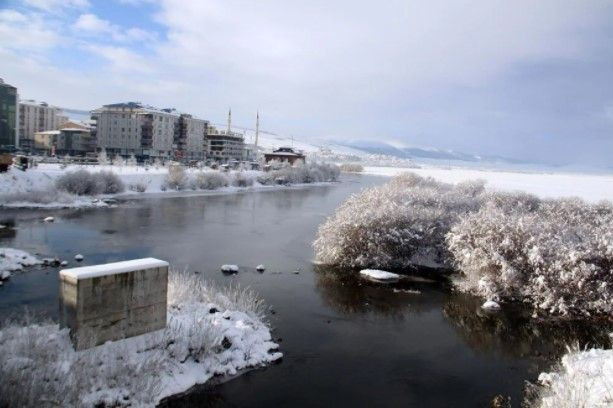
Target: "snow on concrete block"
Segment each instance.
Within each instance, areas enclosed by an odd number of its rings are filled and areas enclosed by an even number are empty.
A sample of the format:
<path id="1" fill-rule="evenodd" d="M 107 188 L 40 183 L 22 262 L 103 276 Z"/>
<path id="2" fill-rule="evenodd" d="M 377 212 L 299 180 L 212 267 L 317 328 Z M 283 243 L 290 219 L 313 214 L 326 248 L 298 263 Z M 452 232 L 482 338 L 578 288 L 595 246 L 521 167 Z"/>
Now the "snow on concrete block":
<path id="1" fill-rule="evenodd" d="M 237 265 L 229 264 L 225 264 L 221 266 L 221 271 L 227 273 L 236 273 L 239 271 L 239 267 Z"/>
<path id="2" fill-rule="evenodd" d="M 499 303 L 496 302 L 491 300 L 487 300 L 489 301 L 484 302 L 481 307 L 482 309 L 492 311 L 500 310 L 501 307 L 500 307 Z"/>
<path id="3" fill-rule="evenodd" d="M 45 218 L 44 217 L 44 222 L 54 222 L 54 217 L 50 216 Z"/>
<path id="4" fill-rule="evenodd" d="M 78 350 L 89 348 L 111 341 L 127 338 L 165 328 L 166 324 L 166 315 L 168 275 L 168 263 L 154 258 L 144 258 L 135 260 L 60 270 L 59 274 L 60 282 L 60 326 L 69 328 L 74 347 Z"/>
<path id="5" fill-rule="evenodd" d="M 83 260 L 84 258 L 85 257 L 81 254 L 77 254 L 76 256 L 75 254 L 75 260 L 79 262 Z"/>
<path id="6" fill-rule="evenodd" d="M 400 275 L 393 273 L 385 271 L 372 269 L 365 269 L 360 271 L 361 276 L 374 281 L 383 282 L 394 282 L 400 280 Z"/>

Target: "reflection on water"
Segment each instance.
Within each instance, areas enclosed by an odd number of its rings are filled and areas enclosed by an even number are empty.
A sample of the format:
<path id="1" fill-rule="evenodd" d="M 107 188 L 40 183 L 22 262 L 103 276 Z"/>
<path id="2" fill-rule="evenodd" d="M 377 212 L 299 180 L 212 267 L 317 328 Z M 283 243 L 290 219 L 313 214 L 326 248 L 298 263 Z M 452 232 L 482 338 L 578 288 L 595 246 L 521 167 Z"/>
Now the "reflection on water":
<path id="1" fill-rule="evenodd" d="M 406 278 L 394 283 L 376 283 L 360 277 L 355 271 L 341 270 L 317 264 L 314 268 L 316 283 L 316 288 L 326 304 L 338 312 L 344 314 L 379 314 L 401 320 L 406 313 L 420 313 L 424 311 L 439 308 L 442 300 L 445 296 L 445 285 L 441 283 L 422 279 L 411 280 Z"/>
<path id="2" fill-rule="evenodd" d="M 587 347 L 610 347 L 612 343 L 608 334 L 613 331 L 613 323 L 604 321 L 596 323 L 570 320 L 538 320 L 530 317 L 530 311 L 520 305 L 506 305 L 499 311 L 494 313 L 481 310 L 482 299 L 453 292 L 443 306 L 444 313 L 458 333 L 470 347 L 481 352 L 491 352 L 502 353 L 515 357 L 540 357 L 551 361 L 565 353 L 569 345 L 576 345 L 582 348 Z"/>

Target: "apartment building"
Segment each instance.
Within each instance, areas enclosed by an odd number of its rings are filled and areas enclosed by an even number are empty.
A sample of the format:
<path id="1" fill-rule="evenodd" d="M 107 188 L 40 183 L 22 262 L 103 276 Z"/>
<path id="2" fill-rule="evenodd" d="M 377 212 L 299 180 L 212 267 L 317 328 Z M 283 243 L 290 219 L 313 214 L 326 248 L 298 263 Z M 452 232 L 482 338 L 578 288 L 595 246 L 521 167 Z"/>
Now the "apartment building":
<path id="1" fill-rule="evenodd" d="M 33 150 L 35 145 L 34 138 L 34 133 L 39 132 L 53 130 L 58 130 L 61 125 L 69 119 L 62 114 L 62 110 L 58 107 L 52 106 L 45 102 L 37 102 L 33 100 L 23 100 L 19 102 L 19 138 L 20 148 L 24 150 Z"/>
<path id="2" fill-rule="evenodd" d="M 176 159 L 197 160 L 205 160 L 207 153 L 207 142 L 206 137 L 209 125 L 208 121 L 196 118 L 189 114 L 180 114 L 175 131 L 175 138 L 173 146 Z"/>
<path id="3" fill-rule="evenodd" d="M 244 139 L 244 135 L 231 131 L 229 126 L 227 130 L 220 130 L 210 125 L 206 136 L 208 151 L 207 157 L 212 160 L 223 163 L 226 163 L 230 161 L 240 161 L 244 160 L 244 152 L 245 148 Z"/>
<path id="4" fill-rule="evenodd" d="M 173 146 L 175 138 L 175 130 L 178 125 L 179 115 L 170 109 L 159 109 L 136 102 L 127 102 L 106 105 L 93 111 L 91 116 L 95 123 L 95 135 L 99 149 L 106 149 L 106 154 L 128 156 L 133 154 L 140 157 L 149 158 L 173 158 Z"/>
<path id="5" fill-rule="evenodd" d="M 18 107 L 18 97 L 17 88 L 5 83 L 0 77 L 0 151 L 13 149 L 18 146 L 19 141 L 18 136 L 18 126 L 19 122 Z"/>
<path id="6" fill-rule="evenodd" d="M 68 121 L 57 130 L 37 132 L 34 135 L 34 148 L 36 152 L 51 155 L 61 155 L 82 156 L 96 151 L 96 141 L 92 135 L 91 128 L 88 124 L 81 123 L 73 121 Z"/>

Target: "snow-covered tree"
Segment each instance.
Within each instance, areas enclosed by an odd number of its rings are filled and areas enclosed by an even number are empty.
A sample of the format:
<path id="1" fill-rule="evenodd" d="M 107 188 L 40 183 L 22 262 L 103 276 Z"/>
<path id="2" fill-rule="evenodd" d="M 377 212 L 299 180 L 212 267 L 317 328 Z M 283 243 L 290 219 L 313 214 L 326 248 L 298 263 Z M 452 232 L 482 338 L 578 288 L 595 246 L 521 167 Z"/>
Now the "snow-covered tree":
<path id="1" fill-rule="evenodd" d="M 406 173 L 395 178 L 383 185 L 367 189 L 350 197 L 336 211 L 319 229 L 314 245 L 317 260 L 322 263 L 344 267 L 406 268 L 414 265 L 439 266 L 449 266 L 451 259 L 445 243 L 445 236 L 462 213 L 477 211 L 481 205 L 483 190 L 483 182 L 462 183 L 456 186 L 436 181 L 430 178 L 423 178 L 411 173 Z"/>

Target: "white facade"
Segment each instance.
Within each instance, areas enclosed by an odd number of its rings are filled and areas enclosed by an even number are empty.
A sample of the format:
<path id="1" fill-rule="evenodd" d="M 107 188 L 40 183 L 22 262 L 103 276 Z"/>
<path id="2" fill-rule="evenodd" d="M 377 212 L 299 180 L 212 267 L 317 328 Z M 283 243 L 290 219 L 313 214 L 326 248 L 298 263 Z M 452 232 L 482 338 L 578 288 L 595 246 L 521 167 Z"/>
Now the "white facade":
<path id="1" fill-rule="evenodd" d="M 44 102 L 37 102 L 30 100 L 19 101 L 19 129 L 18 133 L 21 147 L 27 149 L 33 146 L 35 133 L 50 130 L 57 130 L 67 120 L 66 116 L 62 115 L 62 110 L 56 106 L 51 106 Z"/>
<path id="2" fill-rule="evenodd" d="M 92 117 L 96 122 L 96 135 L 99 148 L 106 149 L 108 153 L 127 155 L 131 154 L 166 158 L 172 156 L 175 127 L 179 117 L 176 113 L 159 110 L 136 103 L 119 103 L 121 104 L 106 105 L 92 112 Z"/>

